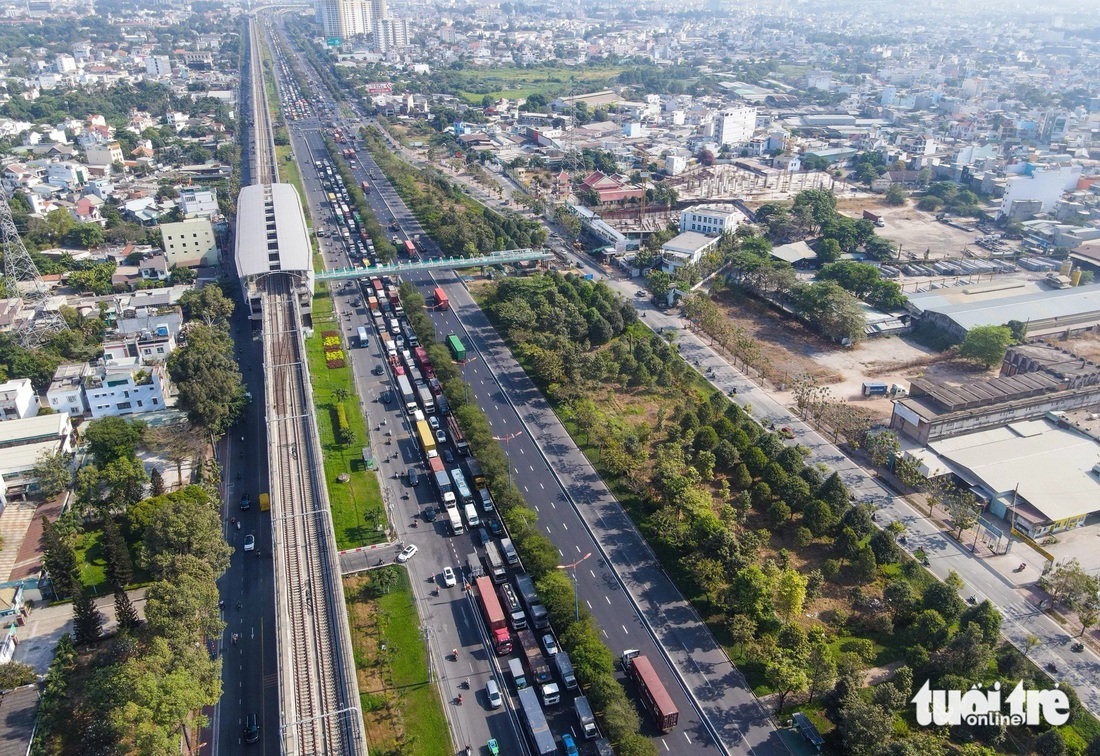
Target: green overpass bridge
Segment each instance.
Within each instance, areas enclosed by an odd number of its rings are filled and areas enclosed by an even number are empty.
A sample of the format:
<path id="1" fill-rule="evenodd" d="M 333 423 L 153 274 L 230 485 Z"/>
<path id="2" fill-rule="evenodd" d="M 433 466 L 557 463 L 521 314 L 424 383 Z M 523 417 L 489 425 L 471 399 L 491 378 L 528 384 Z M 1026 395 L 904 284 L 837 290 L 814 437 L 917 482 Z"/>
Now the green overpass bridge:
<path id="1" fill-rule="evenodd" d="M 440 269 L 447 270 L 509 264 L 546 259 L 554 256 L 551 250 L 542 248 L 507 250 L 474 257 L 460 258 L 433 258 L 424 260 L 395 262 L 364 267 L 339 268 L 315 273 L 315 281 L 322 282 L 349 280 L 362 278 Z"/>

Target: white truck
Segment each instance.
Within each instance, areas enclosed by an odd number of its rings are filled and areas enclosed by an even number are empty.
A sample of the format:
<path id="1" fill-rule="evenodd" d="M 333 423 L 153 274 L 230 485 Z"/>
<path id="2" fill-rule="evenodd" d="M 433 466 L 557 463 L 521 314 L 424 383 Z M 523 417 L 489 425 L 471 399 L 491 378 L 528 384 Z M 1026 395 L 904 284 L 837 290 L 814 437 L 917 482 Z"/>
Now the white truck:
<path id="1" fill-rule="evenodd" d="M 599 732 L 596 726 L 595 719 L 591 708 L 585 696 L 579 696 L 574 699 L 574 707 L 585 739 L 592 739 L 599 737 Z"/>
<path id="2" fill-rule="evenodd" d="M 553 662 L 563 683 L 567 689 L 572 690 L 578 687 L 572 663 L 567 653 L 563 651 L 559 651 L 553 658 Z"/>
<path id="3" fill-rule="evenodd" d="M 457 507 L 446 509 L 448 514 L 452 532 L 455 535 L 460 535 L 464 533 L 465 529 Z"/>

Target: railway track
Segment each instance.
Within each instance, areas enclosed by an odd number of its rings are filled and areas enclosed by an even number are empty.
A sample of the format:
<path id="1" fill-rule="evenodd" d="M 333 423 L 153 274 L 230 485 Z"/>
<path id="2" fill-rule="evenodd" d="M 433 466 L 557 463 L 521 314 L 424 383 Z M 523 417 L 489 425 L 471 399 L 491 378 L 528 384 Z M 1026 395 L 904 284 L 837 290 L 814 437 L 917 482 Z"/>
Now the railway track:
<path id="1" fill-rule="evenodd" d="M 273 272 L 255 282 L 261 293 L 263 352 L 270 489 L 279 681 L 281 753 L 293 756 L 308 754 L 366 754 L 350 637 L 339 572 L 303 335 L 307 326 L 299 306 L 303 273 Z M 248 19 L 250 118 L 249 167 L 251 183 L 264 185 L 278 182 L 273 135 L 263 74 L 260 19 Z M 261 233 L 275 225 L 273 210 L 259 228 L 237 228 L 237 234 Z"/>

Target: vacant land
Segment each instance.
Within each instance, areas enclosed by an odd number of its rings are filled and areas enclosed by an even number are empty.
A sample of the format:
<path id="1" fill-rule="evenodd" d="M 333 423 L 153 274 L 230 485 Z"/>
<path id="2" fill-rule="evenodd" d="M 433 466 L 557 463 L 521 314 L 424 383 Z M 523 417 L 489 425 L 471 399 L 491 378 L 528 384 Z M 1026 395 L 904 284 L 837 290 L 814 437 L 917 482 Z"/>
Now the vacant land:
<path id="1" fill-rule="evenodd" d="M 987 252 L 975 244 L 980 233 L 967 231 L 936 221 L 933 213 L 918 211 L 913 203 L 903 207 L 893 207 L 883 204 L 879 198 L 871 197 L 861 200 L 843 200 L 838 203 L 838 210 L 843 214 L 856 219 L 861 218 L 864 208 L 883 216 L 885 226 L 876 229 L 877 234 L 897 244 L 901 251 L 902 260 L 914 259 L 922 261 L 927 250 L 929 260 L 962 257 L 964 248 L 978 256 L 987 256 Z M 973 222 L 969 219 L 960 219 L 962 223 Z"/>
<path id="2" fill-rule="evenodd" d="M 403 753 L 421 756 L 445 756 L 453 752 L 442 706 L 429 674 L 425 646 L 420 636 L 420 625 L 405 569 L 395 565 L 343 580 L 368 745 L 372 751 L 383 753 Z M 388 579 L 380 577 L 390 572 Z"/>
<path id="3" fill-rule="evenodd" d="M 486 93 L 495 99 L 503 98 L 516 99 L 539 93 L 545 95 L 548 100 L 574 93 L 579 94 L 597 90 L 614 82 L 624 67 L 613 66 L 598 68 L 571 68 L 563 67 L 470 69 L 452 76 L 462 96 L 471 103 L 480 104 Z"/>

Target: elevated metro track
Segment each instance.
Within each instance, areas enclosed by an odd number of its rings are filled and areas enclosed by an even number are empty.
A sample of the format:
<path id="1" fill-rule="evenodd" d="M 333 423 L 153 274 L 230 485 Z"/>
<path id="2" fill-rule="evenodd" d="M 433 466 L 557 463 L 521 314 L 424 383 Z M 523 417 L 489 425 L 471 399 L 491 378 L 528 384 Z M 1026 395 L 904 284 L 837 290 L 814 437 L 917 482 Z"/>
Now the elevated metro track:
<path id="1" fill-rule="evenodd" d="M 249 73 L 251 132 L 246 142 L 252 191 L 263 195 L 243 205 L 237 228 L 238 271 L 242 270 L 242 257 L 262 255 L 266 270 L 254 280 L 262 318 L 265 412 L 269 468 L 280 714 L 280 742 L 282 754 L 366 755 L 366 747 L 348 623 L 337 561 L 330 507 L 323 472 L 323 462 L 303 335 L 308 325 L 301 306 L 303 282 L 308 278 L 309 255 L 299 250 L 280 250 L 278 246 L 306 238 L 300 207 L 276 223 L 272 185 L 278 182 L 273 135 L 263 74 L 261 18 L 248 18 Z M 285 263 L 303 260 L 304 270 L 292 269 Z M 278 233 L 284 225 L 299 233 Z"/>
<path id="2" fill-rule="evenodd" d="M 319 272 L 315 276 L 317 281 L 335 281 L 439 269 L 448 270 L 489 266 L 547 259 L 555 256 L 553 252 L 547 249 L 515 249 L 467 258 L 434 258 L 423 260 L 390 263 L 364 267 L 340 268 Z"/>

